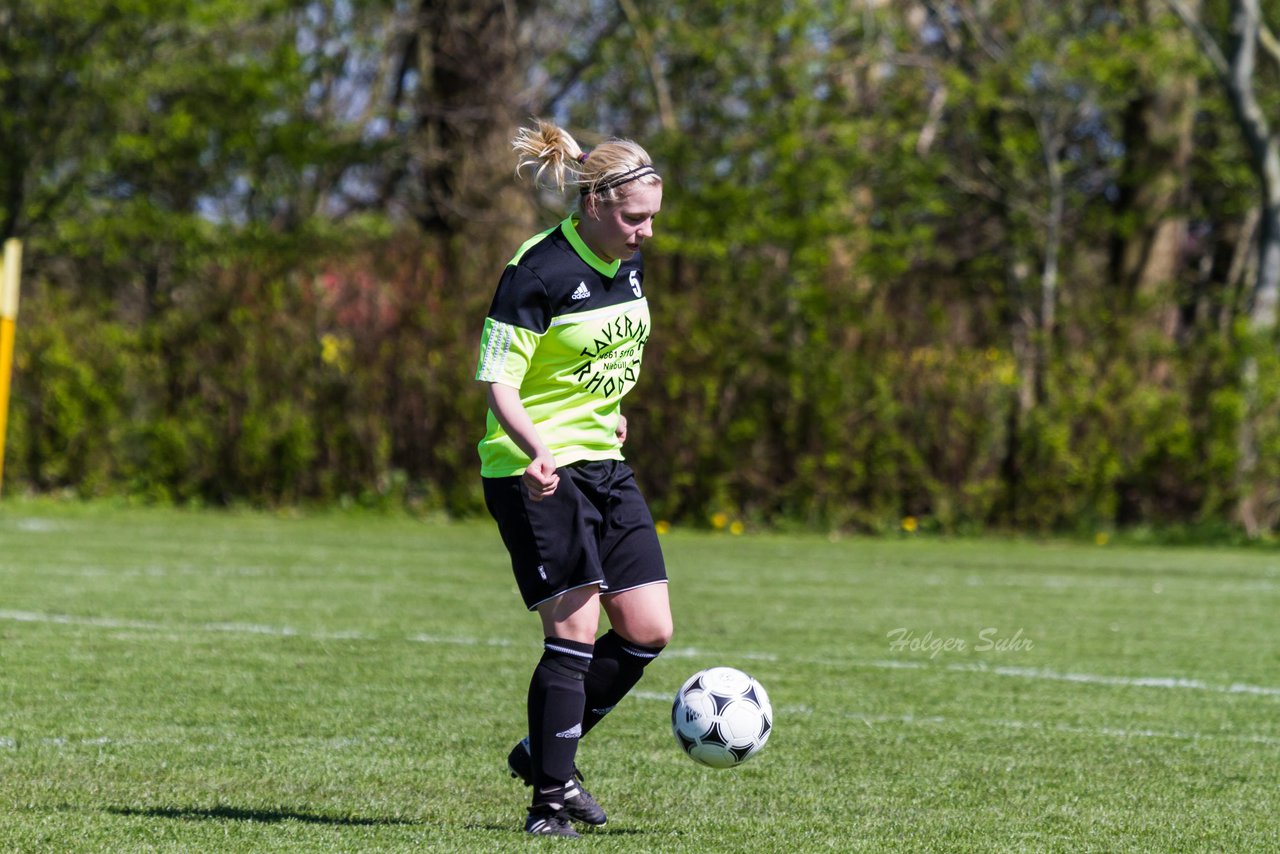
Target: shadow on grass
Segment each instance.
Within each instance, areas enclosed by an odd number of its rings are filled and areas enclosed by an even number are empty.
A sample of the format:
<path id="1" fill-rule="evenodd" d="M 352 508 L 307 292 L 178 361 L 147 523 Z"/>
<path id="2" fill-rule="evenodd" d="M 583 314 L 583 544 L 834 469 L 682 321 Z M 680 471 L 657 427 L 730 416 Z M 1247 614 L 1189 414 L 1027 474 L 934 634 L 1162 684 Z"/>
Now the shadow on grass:
<path id="1" fill-rule="evenodd" d="M 420 822 L 391 818 L 367 818 L 348 816 L 330 816 L 286 810 L 262 810 L 244 809 L 227 806 L 209 808 L 148 808 L 110 807 L 105 811 L 117 815 L 135 817 L 163 818 L 187 821 L 236 821 L 266 823 L 293 821 L 309 824 L 337 826 L 361 826 L 414 825 Z"/>
<path id="2" fill-rule="evenodd" d="M 615 827 L 585 828 L 581 825 L 574 824 L 574 827 L 585 837 L 616 837 L 648 835 L 651 831 L 636 828 L 621 828 Z M 502 832 L 507 834 L 522 833 L 520 824 L 470 823 L 462 826 L 467 830 L 478 830 Z"/>
<path id="3" fill-rule="evenodd" d="M 105 812 L 127 817 L 160 818 L 184 821 L 234 821 L 256 823 L 276 823 L 292 821 L 308 824 L 335 826 L 412 826 L 425 824 L 420 821 L 392 818 L 370 818 L 354 816 L 331 816 L 287 810 L 269 810 L 245 809 L 229 806 L 221 806 L 212 808 L 108 807 Z M 645 836 L 651 831 L 635 828 L 604 827 L 586 829 L 580 828 L 585 836 L 608 837 Z M 470 823 L 463 826 L 468 830 L 494 831 L 509 834 L 520 833 L 520 824 Z"/>

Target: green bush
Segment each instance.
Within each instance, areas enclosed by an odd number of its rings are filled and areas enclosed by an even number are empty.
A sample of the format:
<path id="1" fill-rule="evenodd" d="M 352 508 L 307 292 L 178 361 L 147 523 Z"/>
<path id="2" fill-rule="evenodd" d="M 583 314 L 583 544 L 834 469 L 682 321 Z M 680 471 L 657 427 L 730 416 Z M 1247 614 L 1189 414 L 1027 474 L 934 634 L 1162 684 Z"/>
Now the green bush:
<path id="1" fill-rule="evenodd" d="M 946 312 L 902 315 L 895 303 L 838 275 L 807 286 L 763 265 L 741 267 L 755 276 L 751 288 L 725 278 L 719 263 L 658 256 L 651 272 L 655 324 L 641 382 L 626 404 L 632 432 L 626 450 L 660 519 L 704 526 L 717 514 L 748 522 L 887 532 L 902 528 L 960 533 L 992 526 L 1089 533 L 1117 526 L 1207 526 L 1230 523 L 1237 497 L 1238 432 L 1245 408 L 1234 351 L 1212 338 L 1180 349 L 1123 333 L 1100 345 L 1052 353 L 1041 399 L 1031 411 L 1019 413 L 1019 369 L 1010 350 L 994 340 L 958 341 Z M 481 513 L 475 448 L 485 417 L 482 390 L 472 379 L 478 335 L 493 282 L 486 264 L 445 272 L 438 245 L 397 233 L 377 238 L 361 250 L 302 264 L 265 264 L 253 257 L 211 266 L 184 286 L 182 298 L 140 320 L 110 319 L 106 306 L 74 302 L 53 287 L 37 286 L 23 305 L 6 471 L 7 487 L 91 495 L 122 494 L 159 502 L 268 505 L 335 502 Z M 1272 403 L 1259 420 L 1261 506 L 1275 516 L 1280 420 Z M 1259 399 L 1274 401 L 1280 393 L 1280 359 L 1259 358 Z"/>

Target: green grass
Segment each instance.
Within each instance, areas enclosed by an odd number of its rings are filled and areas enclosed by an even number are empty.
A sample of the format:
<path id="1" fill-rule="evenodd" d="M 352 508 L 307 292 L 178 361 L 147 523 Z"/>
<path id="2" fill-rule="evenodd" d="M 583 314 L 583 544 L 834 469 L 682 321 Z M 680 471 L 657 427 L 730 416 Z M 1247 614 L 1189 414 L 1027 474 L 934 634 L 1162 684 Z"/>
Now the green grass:
<path id="1" fill-rule="evenodd" d="M 1067 851 L 1276 850 L 1280 823 L 1280 553 L 1261 550 L 1139 548 L 1016 541 L 874 540 L 675 532 L 665 537 L 678 636 L 631 697 L 583 745 L 579 756 L 589 787 L 610 813 L 610 826 L 576 845 L 602 851 Z M 7 501 L 0 505 L 0 849 L 23 851 L 495 851 L 566 844 L 520 837 L 525 790 L 500 770 L 506 751 L 523 730 L 524 692 L 541 644 L 536 622 L 519 604 L 500 542 L 492 525 L 353 515 L 276 516 Z M 696 668 L 735 665 L 760 678 L 773 696 L 777 727 L 765 751 L 735 772 L 704 770 L 678 753 L 669 730 L 669 695 Z M 983 629 L 1022 648 L 980 650 Z M 892 648 L 894 629 L 913 632 L 918 648 Z M 932 650 L 926 638 L 965 649 Z"/>

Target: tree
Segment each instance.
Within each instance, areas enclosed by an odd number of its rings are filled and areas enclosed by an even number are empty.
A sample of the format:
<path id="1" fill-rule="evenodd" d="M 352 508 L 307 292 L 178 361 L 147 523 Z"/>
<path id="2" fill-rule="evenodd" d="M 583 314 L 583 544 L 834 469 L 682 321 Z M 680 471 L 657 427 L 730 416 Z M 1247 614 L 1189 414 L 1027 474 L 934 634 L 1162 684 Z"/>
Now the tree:
<path id="1" fill-rule="evenodd" d="M 1136 49 L 1114 15 L 1090 2 L 975 3 L 925 2 L 929 17 L 919 29 L 920 51 L 931 58 L 948 96 L 937 134 L 945 179 L 959 194 L 957 217 L 974 218 L 970 234 L 981 240 L 981 251 L 1000 259 L 998 269 L 1004 280 L 999 303 L 1016 369 L 1017 391 L 1008 414 L 1003 468 L 1006 512 L 1016 519 L 1034 499 L 1024 483 L 1029 471 L 1037 466 L 1034 447 L 1055 401 L 1052 380 L 1066 341 L 1060 315 L 1064 302 L 1084 308 L 1097 298 L 1090 290 L 1064 294 L 1064 281 L 1078 285 L 1089 278 L 1095 253 L 1088 248 L 1093 222 L 1103 218 L 1106 188 L 1114 182 L 1117 169 L 1115 114 Z"/>
<path id="2" fill-rule="evenodd" d="M 1272 403 L 1261 399 L 1258 356 L 1253 348 L 1264 347 L 1268 356 L 1273 355 L 1280 302 L 1280 131 L 1268 117 L 1269 106 L 1263 93 L 1258 57 L 1261 50 L 1280 67 L 1280 42 L 1263 19 L 1259 0 L 1231 0 L 1229 7 L 1228 47 L 1226 51 L 1202 24 L 1193 9 L 1180 0 L 1166 0 L 1170 7 L 1195 35 L 1225 91 L 1250 156 L 1259 191 L 1260 220 L 1257 231 L 1257 267 L 1247 301 L 1249 337 L 1241 375 L 1246 404 L 1240 430 L 1238 480 L 1240 494 L 1239 517 L 1251 536 L 1272 523 L 1263 517 L 1265 499 L 1259 479 L 1260 452 L 1257 432 L 1261 413 Z"/>
<path id="3" fill-rule="evenodd" d="M 1119 304 L 1131 310 L 1140 296 L 1157 301 L 1165 315 L 1159 324 L 1169 337 L 1175 333 L 1179 319 L 1176 302 L 1168 298 L 1167 289 L 1179 279 L 1188 235 L 1190 168 L 1194 147 L 1193 134 L 1199 85 L 1198 74 L 1187 58 L 1195 55 L 1184 33 L 1165 24 L 1163 0 L 1141 0 L 1128 11 L 1147 44 L 1148 62 L 1132 65 L 1127 95 L 1119 110 L 1120 142 L 1123 152 L 1116 179 L 1112 208 L 1115 219 L 1109 249 L 1109 270 L 1112 288 Z"/>

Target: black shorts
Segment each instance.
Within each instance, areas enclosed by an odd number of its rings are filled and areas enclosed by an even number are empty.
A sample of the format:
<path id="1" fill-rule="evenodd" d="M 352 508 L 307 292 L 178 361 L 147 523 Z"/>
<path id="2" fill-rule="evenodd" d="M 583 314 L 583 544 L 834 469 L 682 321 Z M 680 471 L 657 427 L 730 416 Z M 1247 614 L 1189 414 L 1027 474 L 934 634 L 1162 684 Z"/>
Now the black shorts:
<path id="1" fill-rule="evenodd" d="M 612 594 L 668 580 L 664 561 L 651 515 L 636 483 L 632 469 L 621 461 L 607 460 L 566 465 L 557 469 L 560 481 L 554 494 L 540 501 L 532 501 L 520 477 L 483 478 L 485 501 L 511 557 L 514 574 L 523 599 L 529 610 L 574 588 L 598 584 L 602 594 Z"/>

